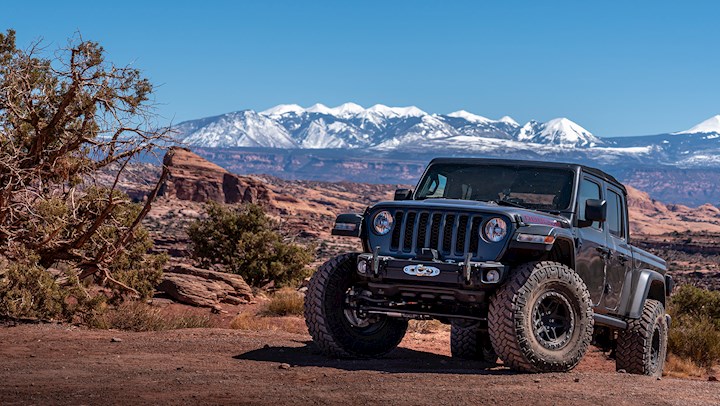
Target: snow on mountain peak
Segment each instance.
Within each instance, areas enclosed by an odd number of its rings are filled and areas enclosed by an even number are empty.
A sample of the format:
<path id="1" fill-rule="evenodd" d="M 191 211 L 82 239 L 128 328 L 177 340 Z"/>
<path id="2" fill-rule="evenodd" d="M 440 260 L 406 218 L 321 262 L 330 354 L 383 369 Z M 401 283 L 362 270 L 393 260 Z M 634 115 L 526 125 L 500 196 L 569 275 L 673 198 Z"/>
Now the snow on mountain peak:
<path id="1" fill-rule="evenodd" d="M 501 117 L 498 121 L 513 125 L 514 126 L 521 126 L 511 117 L 506 115 L 506 116 Z"/>
<path id="2" fill-rule="evenodd" d="M 673 134 L 684 134 L 707 133 L 713 133 L 720 134 L 720 115 L 716 115 L 702 122 L 687 130 L 679 132 Z"/>
<path id="3" fill-rule="evenodd" d="M 281 104 L 266 110 L 259 113 L 266 116 L 278 116 L 289 113 L 301 114 L 305 111 L 302 107 L 296 104 Z"/>
<path id="4" fill-rule="evenodd" d="M 420 117 L 428 114 L 423 111 L 415 106 L 401 107 L 389 107 L 385 105 L 380 104 L 376 104 L 366 110 L 366 112 L 378 114 L 387 117 Z"/>
<path id="5" fill-rule="evenodd" d="M 342 117 L 347 117 L 359 114 L 365 111 L 363 107 L 355 103 L 349 102 L 336 107 L 331 109 L 334 115 Z"/>
<path id="6" fill-rule="evenodd" d="M 446 116 L 457 118 L 461 118 L 474 123 L 486 123 L 492 121 L 488 118 L 471 113 L 464 110 L 460 110 L 451 113 Z"/>
<path id="7" fill-rule="evenodd" d="M 520 141 L 575 147 L 593 147 L 604 143 L 583 127 L 566 118 L 556 118 L 544 123 L 539 123 L 535 121 L 531 121 L 527 123 L 518 131 L 517 138 Z"/>
<path id="8" fill-rule="evenodd" d="M 332 115 L 334 113 L 332 109 L 320 103 L 317 103 L 306 109 L 305 110 L 306 112 L 311 113 L 315 113 Z"/>

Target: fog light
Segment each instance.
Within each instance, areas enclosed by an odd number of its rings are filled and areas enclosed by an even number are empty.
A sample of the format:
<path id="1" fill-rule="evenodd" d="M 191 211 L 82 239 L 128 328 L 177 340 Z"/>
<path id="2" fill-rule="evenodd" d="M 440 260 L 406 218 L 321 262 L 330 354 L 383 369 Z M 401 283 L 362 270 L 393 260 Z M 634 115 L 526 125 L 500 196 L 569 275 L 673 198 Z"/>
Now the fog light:
<path id="1" fill-rule="evenodd" d="M 367 270 L 367 265 L 366 261 L 362 260 L 360 260 L 357 264 L 357 271 L 361 274 L 366 274 Z"/>
<path id="2" fill-rule="evenodd" d="M 500 278 L 500 273 L 496 270 L 493 269 L 486 272 L 486 278 L 485 278 L 487 282 L 492 283 L 498 282 Z"/>

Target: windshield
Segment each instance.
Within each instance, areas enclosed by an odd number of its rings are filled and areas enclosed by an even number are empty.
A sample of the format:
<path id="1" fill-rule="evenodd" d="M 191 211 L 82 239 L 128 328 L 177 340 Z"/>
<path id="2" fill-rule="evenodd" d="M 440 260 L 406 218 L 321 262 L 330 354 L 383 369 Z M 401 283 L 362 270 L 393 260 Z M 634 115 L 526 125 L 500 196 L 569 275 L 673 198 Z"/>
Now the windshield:
<path id="1" fill-rule="evenodd" d="M 552 211 L 562 211 L 567 210 L 571 202 L 574 175 L 572 171 L 564 169 L 502 165 L 460 164 L 434 164 L 427 170 L 414 198 L 419 200 L 434 198 L 459 199 L 483 201 L 492 201 L 500 204 Z"/>

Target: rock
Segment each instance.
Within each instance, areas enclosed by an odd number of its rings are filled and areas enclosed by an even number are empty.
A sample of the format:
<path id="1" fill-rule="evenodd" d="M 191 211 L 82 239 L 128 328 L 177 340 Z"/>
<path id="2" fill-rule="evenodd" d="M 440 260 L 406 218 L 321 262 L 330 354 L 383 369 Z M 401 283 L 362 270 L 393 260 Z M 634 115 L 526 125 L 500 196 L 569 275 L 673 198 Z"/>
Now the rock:
<path id="1" fill-rule="evenodd" d="M 161 185 L 158 196 L 165 196 L 198 202 L 214 201 L 222 203 L 270 203 L 274 200 L 272 191 L 261 181 L 255 178 L 233 174 L 221 167 L 204 159 L 187 149 L 179 147 L 171 147 L 162 161 L 169 171 L 168 179 Z"/>
<path id="2" fill-rule="evenodd" d="M 618 373 L 624 374 L 627 373 L 626 370 L 622 369 L 617 370 L 617 374 Z"/>
<path id="3" fill-rule="evenodd" d="M 254 298 L 252 290 L 242 277 L 238 275 L 202 269 L 186 264 L 173 264 L 165 270 L 162 282 L 158 288 L 179 302 L 204 307 L 216 307 L 219 303 L 244 304 L 251 302 Z"/>
<path id="4" fill-rule="evenodd" d="M 123 341 L 122 339 L 116 337 L 112 337 L 110 341 L 114 343 L 119 343 Z"/>
<path id="5" fill-rule="evenodd" d="M 279 365 L 279 369 L 284 369 L 286 370 L 291 368 L 292 367 L 288 364 L 286 363 L 282 363 Z"/>
<path id="6" fill-rule="evenodd" d="M 718 378 L 716 376 L 712 375 L 708 377 L 708 381 L 713 382 L 717 382 L 718 380 Z"/>
<path id="7" fill-rule="evenodd" d="M 540 383 L 540 379 L 534 379 L 534 383 Z"/>
<path id="8" fill-rule="evenodd" d="M 580 378 L 574 378 L 574 382 L 576 383 L 580 382 Z"/>

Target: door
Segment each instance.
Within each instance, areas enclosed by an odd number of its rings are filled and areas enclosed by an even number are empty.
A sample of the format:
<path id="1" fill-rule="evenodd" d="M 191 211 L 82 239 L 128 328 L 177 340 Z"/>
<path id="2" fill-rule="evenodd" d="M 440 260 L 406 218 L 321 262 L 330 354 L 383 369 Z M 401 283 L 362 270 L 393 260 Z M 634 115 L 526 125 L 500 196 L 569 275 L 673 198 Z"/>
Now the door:
<path id="1" fill-rule="evenodd" d="M 607 263 L 606 282 L 604 297 L 604 305 L 606 309 L 611 310 L 617 309 L 621 297 L 622 289 L 625 279 L 626 273 L 630 271 L 632 266 L 632 253 L 628 242 L 626 224 L 625 196 L 619 189 L 608 185 L 606 196 L 607 204 L 607 219 L 606 223 L 607 233 L 607 241 L 610 252 L 609 259 Z"/>
<path id="2" fill-rule="evenodd" d="M 578 229 L 578 249 L 576 257 L 576 271 L 586 284 L 593 304 L 597 306 L 602 298 L 605 287 L 605 277 L 606 257 L 609 251 L 606 247 L 606 236 L 603 223 L 596 222 Z M 589 199 L 602 199 L 602 182 L 587 175 L 581 178 L 578 199 L 578 226 L 582 225 L 585 220 L 585 202 Z"/>

